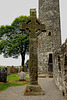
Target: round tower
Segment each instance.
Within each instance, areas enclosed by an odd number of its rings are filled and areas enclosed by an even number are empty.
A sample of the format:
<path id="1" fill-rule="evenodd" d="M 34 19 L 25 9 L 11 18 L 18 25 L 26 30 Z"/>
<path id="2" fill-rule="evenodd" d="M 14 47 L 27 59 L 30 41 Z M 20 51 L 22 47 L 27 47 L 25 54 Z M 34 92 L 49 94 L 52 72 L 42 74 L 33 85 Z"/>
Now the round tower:
<path id="1" fill-rule="evenodd" d="M 60 47 L 61 43 L 61 35 L 60 20 L 60 15 L 59 4 L 59 0 L 39 0 L 39 19 L 40 19 L 42 23 L 46 25 L 47 32 L 45 34 L 44 32 L 39 35 L 38 38 L 38 61 L 39 71 L 42 72 L 52 72 L 53 70 L 53 52 Z"/>

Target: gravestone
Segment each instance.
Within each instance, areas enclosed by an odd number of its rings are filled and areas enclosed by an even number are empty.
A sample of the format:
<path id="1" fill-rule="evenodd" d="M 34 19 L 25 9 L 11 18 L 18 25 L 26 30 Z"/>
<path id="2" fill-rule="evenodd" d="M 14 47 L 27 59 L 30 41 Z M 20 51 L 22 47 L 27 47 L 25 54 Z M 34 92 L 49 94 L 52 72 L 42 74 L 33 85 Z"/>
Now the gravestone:
<path id="1" fill-rule="evenodd" d="M 24 66 L 20 66 L 20 73 L 22 71 L 23 67 Z"/>
<path id="2" fill-rule="evenodd" d="M 20 73 L 20 67 L 18 67 L 18 73 Z"/>
<path id="3" fill-rule="evenodd" d="M 25 63 L 23 67 L 24 67 L 24 72 L 27 72 L 27 65 Z"/>
<path id="4" fill-rule="evenodd" d="M 19 77 L 19 81 L 26 81 L 26 73 L 22 71 L 19 73 L 18 72 Z"/>
<path id="5" fill-rule="evenodd" d="M 12 69 L 8 66 L 6 67 L 7 69 L 7 75 L 10 75 L 10 70 Z"/>
<path id="6" fill-rule="evenodd" d="M 18 73 L 22 71 L 23 67 L 24 66 L 20 66 L 18 69 Z"/>
<path id="7" fill-rule="evenodd" d="M 18 68 L 14 68 L 14 73 L 18 73 Z"/>
<path id="8" fill-rule="evenodd" d="M 14 66 L 12 66 L 10 72 L 13 73 L 14 73 Z"/>
<path id="9" fill-rule="evenodd" d="M 4 84 L 7 80 L 7 68 L 2 68 L 0 71 L 0 82 L 4 82 Z"/>
<path id="10" fill-rule="evenodd" d="M 25 22 L 27 23 L 21 23 L 20 26 L 20 30 L 24 31 L 25 29 L 25 31 L 29 36 L 29 75 L 30 79 L 29 86 L 27 86 L 25 91 L 24 94 L 25 95 L 43 95 L 44 93 L 39 84 L 38 83 L 38 65 L 37 50 L 37 37 L 41 32 L 46 31 L 45 29 L 45 25 L 41 24 L 41 23 L 36 17 L 36 9 L 30 9 L 30 18 Z"/>

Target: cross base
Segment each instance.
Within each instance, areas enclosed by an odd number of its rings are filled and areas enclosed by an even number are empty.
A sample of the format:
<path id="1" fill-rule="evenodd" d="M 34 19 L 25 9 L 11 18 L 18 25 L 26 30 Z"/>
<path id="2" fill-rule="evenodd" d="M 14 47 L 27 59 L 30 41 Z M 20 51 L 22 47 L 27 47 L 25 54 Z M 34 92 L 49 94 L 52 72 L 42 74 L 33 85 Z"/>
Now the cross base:
<path id="1" fill-rule="evenodd" d="M 40 86 L 41 85 L 27 85 L 26 89 L 25 90 L 24 95 L 26 96 L 29 95 L 27 96 L 32 95 L 44 95 L 44 92 Z"/>

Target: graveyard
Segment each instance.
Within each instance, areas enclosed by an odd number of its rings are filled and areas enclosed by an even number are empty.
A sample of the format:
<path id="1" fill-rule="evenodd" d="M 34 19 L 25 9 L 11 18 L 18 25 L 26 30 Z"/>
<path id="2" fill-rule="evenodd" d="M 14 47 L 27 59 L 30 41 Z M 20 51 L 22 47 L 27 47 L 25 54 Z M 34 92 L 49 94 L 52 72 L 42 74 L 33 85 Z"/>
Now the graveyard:
<path id="1" fill-rule="evenodd" d="M 19 78 L 18 73 L 16 73 L 14 74 L 8 75 L 7 78 L 7 82 L 6 83 L 0 82 L 0 91 L 2 91 L 8 88 L 8 87 L 17 86 L 21 86 L 29 83 L 29 77 L 26 77 L 26 81 L 21 82 L 23 81 L 19 81 Z"/>
<path id="2" fill-rule="evenodd" d="M 26 77 L 25 77 L 25 80 L 22 81 L 19 81 L 19 74 L 22 71 L 22 68 L 21 67 L 7 66 L 7 67 L 6 66 L 2 66 L 0 67 L 0 91 L 7 89 L 8 87 L 12 87 L 12 86 L 21 86 L 21 85 L 24 85 L 29 83 L 29 76 L 28 73 L 26 73 Z M 7 68 L 7 76 L 6 75 L 5 72 L 2 72 L 2 76 L 1 76 L 1 70 Z M 4 77 L 6 77 L 6 82 Z M 26 71 L 26 69 L 24 71 Z M 1 78 L 1 77 L 3 77 Z M 4 74 L 5 74 L 5 75 Z"/>

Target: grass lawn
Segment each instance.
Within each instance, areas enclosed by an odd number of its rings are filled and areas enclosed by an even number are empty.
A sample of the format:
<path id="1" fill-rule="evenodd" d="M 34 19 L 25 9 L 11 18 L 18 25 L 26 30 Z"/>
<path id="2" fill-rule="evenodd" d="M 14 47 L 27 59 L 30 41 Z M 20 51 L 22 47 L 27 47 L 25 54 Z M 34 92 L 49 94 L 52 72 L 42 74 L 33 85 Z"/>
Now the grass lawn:
<path id="1" fill-rule="evenodd" d="M 7 76 L 7 83 L 0 82 L 0 91 L 3 90 L 7 89 L 8 87 L 15 86 L 19 86 L 24 85 L 29 83 L 29 78 L 26 78 L 26 81 L 19 81 L 19 77 L 17 73 L 16 74 L 12 74 Z"/>

